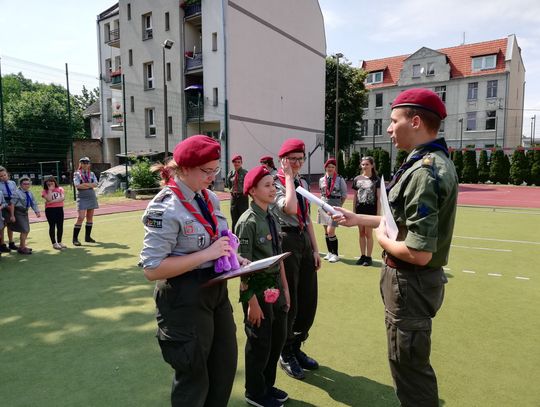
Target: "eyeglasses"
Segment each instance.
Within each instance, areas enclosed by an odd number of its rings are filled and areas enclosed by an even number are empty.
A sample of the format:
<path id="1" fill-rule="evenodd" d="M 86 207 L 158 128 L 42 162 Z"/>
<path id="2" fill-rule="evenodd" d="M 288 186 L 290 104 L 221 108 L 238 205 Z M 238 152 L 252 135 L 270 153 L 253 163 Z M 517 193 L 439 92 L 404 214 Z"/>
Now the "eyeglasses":
<path id="1" fill-rule="evenodd" d="M 292 163 L 303 163 L 305 161 L 305 157 L 296 158 L 286 157 L 287 160 Z"/>
<path id="2" fill-rule="evenodd" d="M 214 169 L 205 169 L 198 167 L 203 173 L 205 173 L 208 177 L 216 175 L 220 172 L 221 168 L 219 167 L 218 167 Z"/>

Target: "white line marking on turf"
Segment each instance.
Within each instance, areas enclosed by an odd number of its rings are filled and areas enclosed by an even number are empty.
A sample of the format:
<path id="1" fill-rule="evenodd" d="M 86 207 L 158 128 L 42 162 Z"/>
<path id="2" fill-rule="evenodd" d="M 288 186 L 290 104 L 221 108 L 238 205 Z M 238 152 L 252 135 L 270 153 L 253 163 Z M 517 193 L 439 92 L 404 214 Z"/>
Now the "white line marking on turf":
<path id="1" fill-rule="evenodd" d="M 516 243 L 527 244 L 540 245 L 540 242 L 531 241 L 511 240 L 502 239 L 488 238 L 477 237 L 463 236 L 454 236 L 454 238 L 468 239 L 473 240 L 477 240 L 492 241 L 510 243 Z"/>
<path id="2" fill-rule="evenodd" d="M 519 280 L 530 280 L 530 278 L 526 277 L 516 276 L 515 278 Z"/>
<path id="3" fill-rule="evenodd" d="M 453 247 L 460 248 L 478 250 L 492 251 L 501 252 L 512 252 L 512 250 L 508 249 L 497 249 L 480 247 L 476 247 L 457 245 L 452 245 L 454 244 L 450 245 Z"/>
<path id="4" fill-rule="evenodd" d="M 488 277 L 489 276 L 501 277 L 502 275 L 503 274 L 495 273 L 488 273 Z"/>
<path id="5" fill-rule="evenodd" d="M 475 274 L 476 273 L 475 271 L 467 270 L 462 270 L 462 272 L 471 274 Z"/>

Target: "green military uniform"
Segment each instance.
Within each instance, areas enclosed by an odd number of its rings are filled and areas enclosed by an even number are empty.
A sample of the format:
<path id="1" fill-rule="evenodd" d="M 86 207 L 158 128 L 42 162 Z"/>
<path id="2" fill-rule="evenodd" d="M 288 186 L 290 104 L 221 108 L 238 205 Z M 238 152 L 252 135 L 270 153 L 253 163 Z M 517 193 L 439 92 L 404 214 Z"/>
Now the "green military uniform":
<path id="1" fill-rule="evenodd" d="M 229 172 L 225 181 L 225 187 L 230 189 L 231 197 L 231 207 L 230 209 L 232 221 L 232 230 L 235 230 L 236 223 L 241 215 L 248 209 L 249 203 L 248 197 L 243 194 L 244 180 L 247 173 L 247 170 L 240 168 L 237 173 L 234 169 Z"/>
<path id="2" fill-rule="evenodd" d="M 447 264 L 455 218 L 458 187 L 458 180 L 454 165 L 444 150 L 427 148 L 423 145 L 411 152 L 406 163 L 407 168 L 397 182 L 392 182 L 388 198 L 399 230 L 397 241 L 404 241 L 409 248 L 432 253 L 432 258 L 426 266 L 415 266 L 386 254 L 381 276 L 381 293 L 385 307 L 385 317 L 388 345 L 388 355 L 397 395 L 403 406 L 438 406 L 437 378 L 430 362 L 432 319 L 442 305 L 444 294 L 444 285 L 447 281 L 442 267 Z M 446 149 L 445 141 L 437 140 Z"/>
<path id="3" fill-rule="evenodd" d="M 246 395 L 257 399 L 264 398 L 275 382 L 277 363 L 286 338 L 287 325 L 286 302 L 283 293 L 279 264 L 270 268 L 263 273 L 252 275 L 247 281 L 247 285 L 259 278 L 266 279 L 268 277 L 265 273 L 271 274 L 275 280 L 275 286 L 280 289 L 279 299 L 273 304 L 266 303 L 262 292 L 256 296 L 264 316 L 259 327 L 252 326 L 247 319 L 248 303 L 243 303 L 245 330 L 247 338 L 245 352 L 245 381 Z M 235 231 L 240 241 L 238 252 L 242 257 L 255 261 L 281 253 L 280 228 L 278 223 L 270 212 L 265 211 L 252 201 L 249 208 L 240 217 Z"/>

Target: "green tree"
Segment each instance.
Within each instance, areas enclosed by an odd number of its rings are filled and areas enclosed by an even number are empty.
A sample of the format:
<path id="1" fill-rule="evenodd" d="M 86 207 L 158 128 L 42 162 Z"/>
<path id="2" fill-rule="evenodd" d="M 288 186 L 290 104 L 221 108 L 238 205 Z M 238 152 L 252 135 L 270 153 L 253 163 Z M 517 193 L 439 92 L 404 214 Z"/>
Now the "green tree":
<path id="1" fill-rule="evenodd" d="M 394 174 L 398 171 L 401 166 L 405 161 L 408 155 L 408 152 L 404 150 L 398 150 L 395 160 L 394 167 Z"/>
<path id="2" fill-rule="evenodd" d="M 533 184 L 537 186 L 540 186 L 540 150 L 535 150 L 533 154 L 533 162 L 531 166 L 530 177 L 530 184 Z"/>
<path id="3" fill-rule="evenodd" d="M 390 157 L 389 152 L 383 149 L 381 149 L 380 151 L 379 149 L 378 160 L 378 165 L 377 169 L 379 177 L 384 176 L 385 181 L 389 181 L 390 179 L 391 166 L 390 161 Z"/>
<path id="4" fill-rule="evenodd" d="M 145 189 L 154 188 L 159 186 L 159 175 L 151 171 L 151 163 L 148 158 L 143 158 L 135 161 L 131 167 L 130 176 L 130 184 L 133 189 Z"/>
<path id="5" fill-rule="evenodd" d="M 454 150 L 452 153 L 452 160 L 456 169 L 456 170 L 458 177 L 460 183 L 461 181 L 461 177 L 463 169 L 463 156 L 462 151 L 458 149 L 459 150 Z"/>
<path id="6" fill-rule="evenodd" d="M 514 151 L 511 162 L 510 173 L 510 182 L 515 185 L 521 185 L 525 181 L 529 179 L 530 170 L 524 150 L 519 148 Z"/>
<path id="7" fill-rule="evenodd" d="M 474 148 L 468 148 L 465 152 L 464 156 L 463 165 L 462 176 L 461 178 L 463 183 L 478 183 L 478 173 L 476 159 L 476 153 Z"/>
<path id="8" fill-rule="evenodd" d="M 480 154 L 478 165 L 478 181 L 484 183 L 489 180 L 489 165 L 487 152 L 486 150 L 482 150 Z"/>
<path id="9" fill-rule="evenodd" d="M 355 151 L 354 151 L 349 159 L 347 163 L 346 171 L 346 175 L 348 179 L 352 179 L 353 178 L 357 175 L 359 174 L 360 162 L 360 156 L 359 152 Z"/>
<path id="10" fill-rule="evenodd" d="M 504 180 L 508 178 L 505 176 L 505 168 L 504 157 L 505 155 L 502 149 L 497 149 L 492 152 L 491 156 L 490 171 L 490 180 L 494 183 L 505 183 Z"/>
<path id="11" fill-rule="evenodd" d="M 343 150 L 349 146 L 356 140 L 361 140 L 361 131 L 359 125 L 362 119 L 363 109 L 367 100 L 367 92 L 364 87 L 364 80 L 366 73 L 359 69 L 352 66 L 350 62 L 339 63 L 339 115 L 338 119 L 339 143 L 339 148 Z M 335 151 L 335 119 L 336 85 L 336 60 L 331 57 L 326 57 L 326 85 L 325 108 L 325 150 L 331 152 Z"/>

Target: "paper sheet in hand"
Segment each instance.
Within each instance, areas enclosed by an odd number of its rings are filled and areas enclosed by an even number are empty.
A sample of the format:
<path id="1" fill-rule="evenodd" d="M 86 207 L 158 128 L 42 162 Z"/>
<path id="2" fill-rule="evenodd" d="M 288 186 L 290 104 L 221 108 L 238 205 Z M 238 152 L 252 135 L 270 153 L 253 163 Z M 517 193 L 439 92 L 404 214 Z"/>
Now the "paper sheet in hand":
<path id="1" fill-rule="evenodd" d="M 382 210 L 383 215 L 385 219 L 387 236 L 392 240 L 396 240 L 398 233 L 398 228 L 393 217 L 389 204 L 387 195 L 386 188 L 383 175 L 381 177 L 380 194 L 380 203 Z"/>
<path id="2" fill-rule="evenodd" d="M 297 192 L 303 196 L 311 202 L 315 204 L 324 210 L 324 211 L 333 215 L 341 215 L 341 212 L 340 212 L 336 210 L 330 205 L 319 198 L 312 194 L 301 186 L 296 187 L 296 192 Z"/>
<path id="3" fill-rule="evenodd" d="M 274 256 L 259 260 L 251 263 L 246 266 L 243 266 L 238 269 L 225 272 L 203 284 L 202 286 L 205 287 L 213 285 L 232 278 L 253 274 L 254 273 L 263 271 L 276 264 L 280 261 L 291 255 L 291 252 L 286 252 L 279 255 Z"/>

